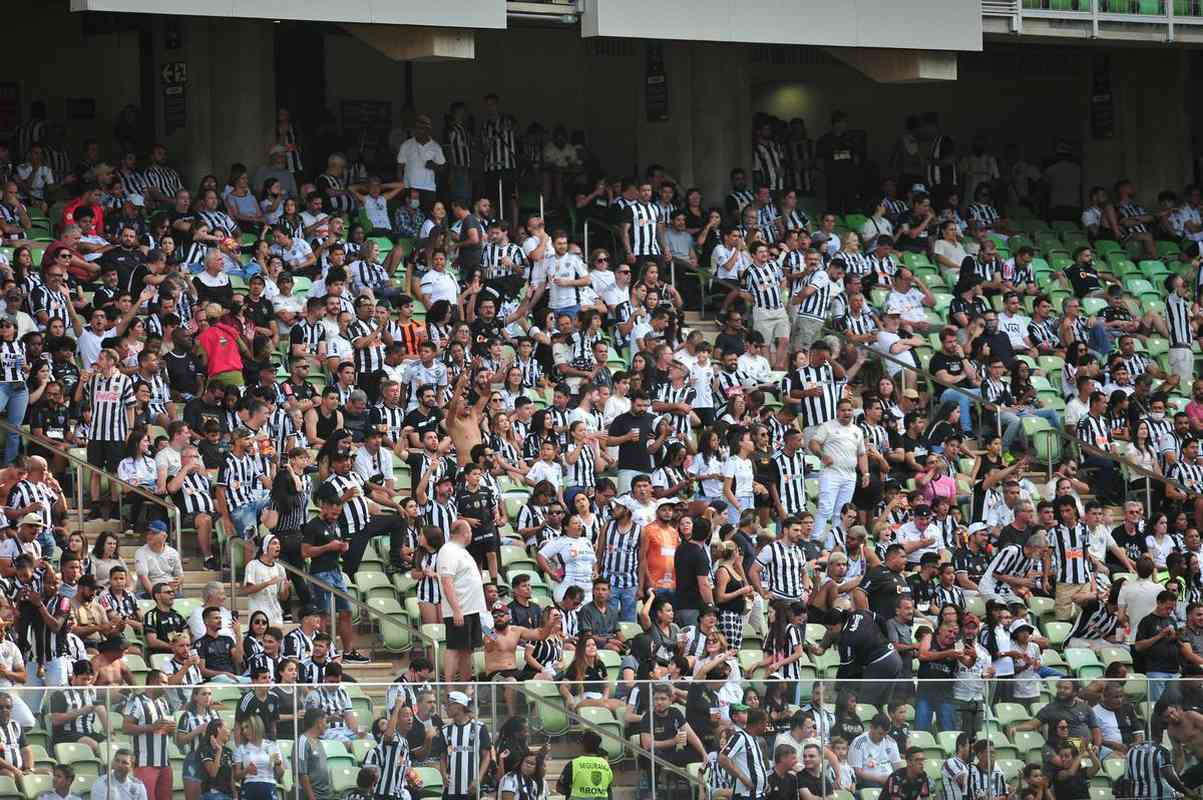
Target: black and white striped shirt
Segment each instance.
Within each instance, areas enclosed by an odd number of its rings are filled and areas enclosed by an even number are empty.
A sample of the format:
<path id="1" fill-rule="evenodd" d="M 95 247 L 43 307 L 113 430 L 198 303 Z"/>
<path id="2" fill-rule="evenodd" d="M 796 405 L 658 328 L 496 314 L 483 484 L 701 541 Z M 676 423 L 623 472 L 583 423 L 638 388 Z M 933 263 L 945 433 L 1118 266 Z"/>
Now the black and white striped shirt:
<path id="1" fill-rule="evenodd" d="M 447 537 L 450 533 L 451 525 L 459 515 L 455 504 L 454 499 L 449 499 L 446 505 L 442 505 L 435 501 L 432 497 L 421 510 L 425 524 L 439 528 Z"/>
<path id="2" fill-rule="evenodd" d="M 723 754 L 739 767 L 741 772 L 752 782 L 750 786 L 744 785 L 740 779 L 735 778 L 735 797 L 760 798 L 765 794 L 770 769 L 757 737 L 736 726 L 732 731 L 727 743 L 723 750 Z"/>
<path id="3" fill-rule="evenodd" d="M 348 271 L 352 287 L 359 289 L 363 287 L 376 288 L 386 285 L 389 279 L 388 271 L 380 264 L 363 259 L 359 259 L 350 264 Z"/>
<path id="4" fill-rule="evenodd" d="M 371 346 L 354 348 L 354 361 L 356 369 L 358 375 L 366 375 L 383 369 L 385 346 L 381 340 Z M 378 324 L 375 319 L 363 320 L 358 319 L 348 325 L 348 338 L 353 342 L 358 338 L 371 336 L 378 328 Z"/>
<path id="5" fill-rule="evenodd" d="M 581 445 L 573 444 L 569 445 L 569 452 L 580 452 L 574 463 L 565 459 L 565 465 L 567 472 L 565 479 L 565 485 L 587 489 L 596 485 L 596 468 L 593 448 L 591 444 L 587 443 Z"/>
<path id="6" fill-rule="evenodd" d="M 210 211 L 201 211 L 197 212 L 197 216 L 205 222 L 213 233 L 223 232 L 227 235 L 230 235 L 237 230 L 237 226 L 233 219 L 225 211 L 217 210 Z"/>
<path id="7" fill-rule="evenodd" d="M 766 186 L 773 191 L 782 191 L 785 187 L 785 159 L 781 146 L 774 141 L 756 143 L 754 151 L 753 170 L 759 182 Z"/>
<path id="8" fill-rule="evenodd" d="M 1166 320 L 1171 347 L 1189 347 L 1193 344 L 1195 337 L 1190 301 L 1174 292 L 1169 295 L 1166 301 Z"/>
<path id="9" fill-rule="evenodd" d="M 1177 481 L 1194 493 L 1203 493 L 1203 467 L 1179 459 L 1172 467 L 1170 471 L 1170 478 Z"/>
<path id="10" fill-rule="evenodd" d="M 994 575 L 1002 575 L 1015 578 L 1027 577 L 1038 565 L 1038 561 L 1025 556 L 1021 545 L 1016 544 L 1003 547 L 994 555 L 982 577 L 983 582 L 988 578 L 992 580 Z"/>
<path id="11" fill-rule="evenodd" d="M 145 195 L 150 184 L 145 173 L 138 170 L 127 170 L 123 169 L 117 171 L 117 175 L 127 196 L 133 194 Z"/>
<path id="12" fill-rule="evenodd" d="M 471 153 L 470 134 L 462 123 L 454 122 L 448 125 L 446 132 L 446 155 L 448 163 L 453 166 L 462 167 L 471 167 Z"/>
<path id="13" fill-rule="evenodd" d="M 836 406 L 842 396 L 846 381 L 837 381 L 830 363 L 817 367 L 803 367 L 796 371 L 800 385 L 803 389 L 809 384 L 816 384 L 822 391 L 819 395 L 801 398 L 801 410 L 802 424 L 804 428 L 820 425 L 836 418 Z"/>
<path id="14" fill-rule="evenodd" d="M 1078 441 L 1102 450 L 1106 450 L 1112 440 L 1111 435 L 1111 429 L 1106 419 L 1088 414 L 1079 419 L 1076 431 Z"/>
<path id="15" fill-rule="evenodd" d="M 689 384 L 685 384 L 680 387 L 676 387 L 669 383 L 660 385 L 655 399 L 659 402 L 673 404 L 683 403 L 692 406 L 696 399 L 696 392 Z M 688 415 L 670 411 L 668 415 L 672 425 L 674 433 L 682 437 L 690 435 L 691 430 L 690 421 Z"/>
<path id="16" fill-rule="evenodd" d="M 416 591 L 418 601 L 438 605 L 441 601 L 441 590 L 438 578 L 424 575 L 419 579 Z M 421 556 L 420 565 L 423 570 L 435 571 L 437 553 L 426 553 Z"/>
<path id="17" fill-rule="evenodd" d="M 174 169 L 166 165 L 151 165 L 146 170 L 144 174 L 148 184 L 156 189 L 161 194 L 169 198 L 174 197 L 177 192 L 184 187 L 180 174 Z"/>
<path id="18" fill-rule="evenodd" d="M 634 201 L 627 206 L 624 213 L 624 222 L 629 225 L 629 242 L 632 254 L 636 256 L 660 256 L 660 245 L 657 233 L 658 226 L 661 222 L 657 208 L 653 204 Z"/>
<path id="19" fill-rule="evenodd" d="M 829 275 L 825 269 L 817 269 L 805 282 L 806 287 L 815 287 L 815 291 L 803 299 L 798 310 L 799 316 L 822 321 L 828 317 L 833 293 L 833 287 Z"/>
<path id="20" fill-rule="evenodd" d="M 778 492 L 781 504 L 787 517 L 802 513 L 806 506 L 806 494 L 804 477 L 805 467 L 805 452 L 799 448 L 792 456 L 780 450 L 773 458 L 778 477 Z"/>
<path id="21" fill-rule="evenodd" d="M 810 225 L 810 219 L 804 212 L 796 208 L 788 212 L 783 212 L 779 215 L 782 218 L 785 230 L 802 230 L 806 228 Z"/>
<path id="22" fill-rule="evenodd" d="M 1005 776 L 996 764 L 990 773 L 983 772 L 976 764 L 969 765 L 968 790 L 967 798 L 992 798 L 1010 795 Z"/>
<path id="23" fill-rule="evenodd" d="M 215 513 L 215 508 L 211 483 L 207 475 L 203 473 L 190 472 L 184 478 L 180 489 L 174 497 L 176 504 L 184 514 Z"/>
<path id="24" fill-rule="evenodd" d="M 114 442 L 124 442 L 128 434 L 126 409 L 136 403 L 132 380 L 127 376 L 115 370 L 111 376 L 106 378 L 98 374 L 91 379 L 89 390 L 93 411 L 93 441 Z"/>
<path id="25" fill-rule="evenodd" d="M 726 199 L 727 204 L 734 207 L 736 216 L 740 215 L 745 207 L 753 203 L 755 199 L 753 192 L 747 189 L 731 191 Z"/>
<path id="26" fill-rule="evenodd" d="M 134 763 L 141 767 L 165 768 L 170 766 L 168 749 L 169 735 L 154 732 L 133 735 Z M 162 696 L 152 698 L 144 693 L 137 693 L 129 696 L 123 713 L 139 725 L 149 725 L 173 718 L 171 708 L 166 698 Z"/>
<path id="27" fill-rule="evenodd" d="M 486 120 L 481 127 L 481 140 L 484 158 L 484 172 L 496 172 L 517 169 L 517 136 L 513 121 L 507 117 L 499 116 L 498 118 Z"/>
<path id="28" fill-rule="evenodd" d="M 770 261 L 761 266 L 752 260 L 743 273 L 744 287 L 752 296 L 755 309 L 769 311 L 784 308 L 784 300 L 781 287 L 782 281 L 782 274 L 777 264 Z"/>
<path id="29" fill-rule="evenodd" d="M 781 540 L 776 540 L 764 547 L 757 556 L 755 561 L 762 566 L 762 584 L 766 586 L 772 595 L 780 599 L 795 600 L 801 599 L 803 591 L 802 584 L 806 561 L 805 553 L 801 548 Z"/>
<path id="30" fill-rule="evenodd" d="M 620 529 L 617 521 L 611 521 L 606 530 L 606 548 L 602 554 L 601 575 L 608 580 L 612 588 L 622 589 L 638 586 L 639 550 L 642 528 L 632 520 L 628 529 Z"/>
<path id="31" fill-rule="evenodd" d="M 445 793 L 451 796 L 469 794 L 469 787 L 477 782 L 482 755 L 491 748 L 491 741 L 488 730 L 480 720 L 470 719 L 462 725 L 452 723 L 444 725 L 440 732 L 445 747 L 446 773 Z"/>
<path id="32" fill-rule="evenodd" d="M 1153 742 L 1142 742 L 1130 748 L 1125 757 L 1125 777 L 1128 783 L 1127 797 L 1149 800 L 1173 800 L 1180 796 L 1163 776 L 1164 770 L 1174 768 L 1170 753 L 1164 746 Z"/>
<path id="33" fill-rule="evenodd" d="M 307 319 L 303 319 L 290 329 L 290 341 L 294 344 L 304 344 L 306 354 L 316 355 L 318 351 L 318 344 L 326 340 L 325 326 L 321 319 L 311 324 Z"/>
<path id="34" fill-rule="evenodd" d="M 998 211 L 991 205 L 986 203 L 971 203 L 968 207 L 968 216 L 970 220 L 976 220 L 984 227 L 988 229 L 992 228 L 1000 218 Z"/>
<path id="35" fill-rule="evenodd" d="M 23 759 L 23 748 L 27 746 L 27 742 L 20 724 L 10 716 L 9 720 L 0 727 L 0 742 L 3 746 L 3 759 L 18 769 L 31 769 L 34 764 L 26 764 Z"/>
<path id="36" fill-rule="evenodd" d="M 521 247 L 515 243 L 507 242 L 500 244 L 489 242 L 483 248 L 481 262 L 485 280 L 496 280 L 519 274 L 518 269 L 505 266 L 502 262 L 502 258 L 508 258 L 514 268 L 520 268 L 526 265 L 527 260 Z"/>
<path id="37" fill-rule="evenodd" d="M 378 777 L 372 793 L 378 798 L 408 798 L 405 782 L 407 773 L 411 765 L 411 760 L 408 742 L 405 736 L 394 733 L 391 737 L 385 738 L 376 746 L 370 749 L 364 759 L 363 766 L 376 768 Z"/>
<path id="38" fill-rule="evenodd" d="M 1096 601 L 1092 601 L 1079 609 L 1071 630 L 1067 638 L 1078 638 L 1090 640 L 1102 640 L 1111 638 L 1119 627 L 1120 619 L 1108 610 L 1106 603 Z M 1093 605 L 1093 610 L 1088 610 Z"/>
<path id="39" fill-rule="evenodd" d="M 179 718 L 176 729 L 178 733 L 187 734 L 207 726 L 211 721 L 220 719 L 220 715 L 216 710 L 210 709 L 200 713 L 185 709 Z M 185 755 L 195 751 L 204 737 L 199 737 L 189 741 L 186 745 Z"/>
<path id="40" fill-rule="evenodd" d="M 348 692 L 340 685 L 329 686 L 323 685 L 308 694 L 305 699 L 305 708 L 320 708 L 328 720 L 331 729 L 346 731 L 348 727 L 345 718 L 345 713 L 353 708 Z"/>
<path id="41" fill-rule="evenodd" d="M 49 531 L 53 525 L 53 509 L 59 498 L 57 493 L 46 483 L 36 483 L 27 479 L 22 479 L 12 486 L 8 498 L 8 504 L 10 508 L 22 508 L 30 506 L 37 506 L 33 513 L 37 513 L 42 518 L 42 526 Z"/>
<path id="42" fill-rule="evenodd" d="M 62 698 L 65 705 L 62 713 L 70 713 L 97 704 L 96 689 L 77 687 L 64 687 L 61 691 Z M 61 727 L 60 731 L 85 735 L 89 735 L 98 730 L 96 715 L 92 712 L 68 720 Z"/>
<path id="43" fill-rule="evenodd" d="M 249 451 L 240 457 L 229 452 L 218 472 L 216 486 L 225 487 L 228 508 L 233 509 L 253 501 L 255 489 L 261 488 L 260 479 L 264 473 L 259 459 Z"/>
<path id="44" fill-rule="evenodd" d="M 360 493 L 345 502 L 338 521 L 339 530 L 342 538 L 346 539 L 351 537 L 367 525 L 370 517 L 367 495 L 363 479 L 353 470 L 346 475 L 332 474 L 326 479 L 325 483 L 333 487 L 340 496 L 353 486 L 360 488 Z"/>
<path id="45" fill-rule="evenodd" d="M 1118 208 L 1120 220 L 1138 217 L 1146 215 L 1147 211 L 1141 206 L 1133 201 L 1130 200 L 1119 204 Z M 1147 233 L 1148 229 L 1146 225 L 1142 223 L 1127 226 L 1121 225 L 1121 235 L 1125 240 L 1136 234 Z"/>
<path id="46" fill-rule="evenodd" d="M 313 649 L 313 638 L 305 633 L 302 627 L 297 627 L 285 634 L 281 647 L 282 657 L 291 658 L 301 662 L 308 661 Z"/>
<path id="47" fill-rule="evenodd" d="M 1047 343 L 1054 347 L 1060 347 L 1060 338 L 1055 320 L 1050 318 L 1038 322 L 1034 320 L 1029 323 L 1027 331 L 1029 340 L 1038 349 L 1042 344 Z"/>
<path id="48" fill-rule="evenodd" d="M 872 269 L 877 278 L 877 284 L 882 287 L 892 287 L 894 277 L 897 273 L 898 269 L 898 264 L 890 254 L 882 258 L 870 256 L 869 261 L 872 266 Z"/>
<path id="49" fill-rule="evenodd" d="M 52 320 L 57 319 L 62 320 L 65 324 L 69 322 L 69 314 L 67 303 L 62 294 L 42 284 L 35 287 L 29 296 L 29 303 L 34 317 L 43 312 L 47 314 L 47 320 L 45 324 L 38 321 L 39 326 L 43 329 Z"/>

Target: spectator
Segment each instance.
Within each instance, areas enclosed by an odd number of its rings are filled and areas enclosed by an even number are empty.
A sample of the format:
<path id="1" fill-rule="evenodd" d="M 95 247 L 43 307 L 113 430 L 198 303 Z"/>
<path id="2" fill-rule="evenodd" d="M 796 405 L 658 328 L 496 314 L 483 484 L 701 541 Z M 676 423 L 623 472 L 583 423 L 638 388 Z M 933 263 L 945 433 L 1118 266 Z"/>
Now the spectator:
<path id="1" fill-rule="evenodd" d="M 134 557 L 138 583 L 143 598 L 153 598 L 153 588 L 159 584 L 165 584 L 174 590 L 179 588 L 183 573 L 182 561 L 177 550 L 167 544 L 167 524 L 159 520 L 152 520 L 147 524 L 146 544 L 138 548 Z"/>

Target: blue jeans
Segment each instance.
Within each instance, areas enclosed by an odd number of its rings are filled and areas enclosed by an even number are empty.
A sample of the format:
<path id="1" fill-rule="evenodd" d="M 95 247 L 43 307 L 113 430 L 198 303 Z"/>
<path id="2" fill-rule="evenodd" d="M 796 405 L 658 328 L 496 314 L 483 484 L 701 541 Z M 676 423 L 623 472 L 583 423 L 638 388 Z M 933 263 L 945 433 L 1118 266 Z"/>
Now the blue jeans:
<path id="1" fill-rule="evenodd" d="M 339 612 L 351 611 L 351 606 L 348 600 L 340 595 L 334 595 L 323 588 L 315 585 L 312 589 L 314 604 L 321 609 L 323 614 L 328 613 L 330 596 L 334 596 L 335 610 Z M 332 570 L 312 573 L 316 578 L 324 581 L 334 587 L 349 593 L 349 589 L 344 579 L 341 571 Z"/>
<path id="2" fill-rule="evenodd" d="M 1089 329 L 1088 344 L 1089 348 L 1099 357 L 1100 361 L 1104 361 L 1107 354 L 1111 352 L 1113 336 L 1107 328 L 1103 320 L 1100 317 L 1093 326 Z"/>
<path id="3" fill-rule="evenodd" d="M 1150 671 L 1146 673 L 1148 681 L 1148 690 L 1149 702 L 1154 705 L 1164 692 L 1170 682 L 1178 677 L 1177 673 L 1157 672 Z"/>
<path id="4" fill-rule="evenodd" d="M 971 397 L 980 397 L 980 389 L 974 388 L 947 388 L 941 396 L 941 403 L 951 400 L 958 402 L 960 412 L 959 417 L 962 433 L 970 436 L 973 432 L 971 415 L 972 409 Z"/>
<path id="5" fill-rule="evenodd" d="M 0 383 L 0 410 L 9 424 L 19 429 L 23 423 L 28 403 L 28 390 L 24 381 Z M 12 464 L 18 453 L 21 441 L 20 436 L 15 433 L 6 433 L 3 466 Z"/>
<path id="6" fill-rule="evenodd" d="M 270 502 L 270 497 L 262 497 L 230 509 L 230 517 L 236 529 L 233 533 L 240 538 L 250 540 L 256 538 L 259 519 L 260 515 Z"/>
<path id="7" fill-rule="evenodd" d="M 956 712 L 950 697 L 945 697 L 934 699 L 919 694 L 916 701 L 915 717 L 914 721 L 916 730 L 931 731 L 933 712 L 938 720 L 940 729 L 946 731 L 956 730 L 959 724 L 956 717 Z"/>
<path id="8" fill-rule="evenodd" d="M 619 609 L 619 620 L 625 622 L 635 622 L 637 615 L 637 590 L 634 586 L 623 588 L 612 588 L 612 601 Z"/>

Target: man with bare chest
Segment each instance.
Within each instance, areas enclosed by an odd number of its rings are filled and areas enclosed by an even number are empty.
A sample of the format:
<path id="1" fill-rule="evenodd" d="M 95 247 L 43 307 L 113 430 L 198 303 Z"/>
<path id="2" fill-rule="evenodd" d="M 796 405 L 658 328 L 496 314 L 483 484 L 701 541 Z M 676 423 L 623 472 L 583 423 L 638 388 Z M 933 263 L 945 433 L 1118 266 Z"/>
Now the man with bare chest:
<path id="1" fill-rule="evenodd" d="M 457 379 L 447 411 L 445 425 L 455 447 L 459 467 L 466 465 L 470 459 L 471 449 L 482 441 L 481 421 L 491 393 L 490 384 L 492 373 L 487 370 L 482 370 L 477 374 L 474 387 L 477 395 L 475 403 L 469 405 L 468 398 L 469 372 L 467 368 Z"/>
<path id="2" fill-rule="evenodd" d="M 1162 712 L 1162 718 L 1171 739 L 1173 759 L 1176 764 L 1181 765 L 1188 753 L 1194 757 L 1196 763 L 1181 773 L 1181 781 L 1192 790 L 1203 785 L 1203 714 L 1197 711 L 1184 709 L 1176 704 L 1167 704 Z"/>
<path id="3" fill-rule="evenodd" d="M 516 650 L 521 642 L 540 640 L 543 635 L 540 629 L 532 629 L 510 624 L 509 606 L 503 601 L 497 600 L 491 607 L 494 625 L 492 634 L 484 638 L 484 671 L 487 680 L 506 684 L 504 690 L 506 702 L 511 709 L 515 709 L 515 687 L 519 671 L 517 667 Z"/>

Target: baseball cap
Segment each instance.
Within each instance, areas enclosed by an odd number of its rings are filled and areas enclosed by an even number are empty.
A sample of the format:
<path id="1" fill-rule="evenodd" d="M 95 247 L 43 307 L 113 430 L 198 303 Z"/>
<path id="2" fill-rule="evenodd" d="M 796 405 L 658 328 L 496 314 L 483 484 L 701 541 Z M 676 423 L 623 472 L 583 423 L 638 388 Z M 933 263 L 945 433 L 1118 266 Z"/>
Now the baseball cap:
<path id="1" fill-rule="evenodd" d="M 930 516 L 931 512 L 931 507 L 925 504 L 920 504 L 913 507 L 912 512 L 913 516 Z"/>
<path id="2" fill-rule="evenodd" d="M 153 520 L 147 525 L 148 532 L 165 533 L 168 531 L 168 527 L 167 523 L 161 520 Z"/>
<path id="3" fill-rule="evenodd" d="M 490 610 L 495 613 L 499 612 L 508 613 L 508 605 L 504 601 L 498 600 L 493 603 L 493 604 Z"/>
<path id="4" fill-rule="evenodd" d="M 1014 634 L 1024 629 L 1034 631 L 1035 629 L 1033 625 L 1025 619 L 1020 618 L 1013 621 L 1010 627 L 1010 633 Z"/>
<path id="5" fill-rule="evenodd" d="M 733 703 L 729 705 L 729 711 L 733 713 L 736 712 L 746 712 L 750 709 L 747 705 L 740 703 Z"/>
<path id="6" fill-rule="evenodd" d="M 471 700 L 465 693 L 457 691 L 449 692 L 448 699 L 449 703 L 462 705 L 466 708 L 471 705 Z"/>
<path id="7" fill-rule="evenodd" d="M 918 391 L 912 388 L 908 388 L 903 390 L 902 395 L 905 398 L 913 400 L 918 400 L 919 396 Z"/>
<path id="8" fill-rule="evenodd" d="M 40 527 L 43 526 L 43 519 L 41 515 L 37 513 L 31 512 L 21 517 L 18 523 L 20 525 L 36 525 Z"/>
<path id="9" fill-rule="evenodd" d="M 987 523 L 981 522 L 974 522 L 968 528 L 969 535 L 973 535 L 981 531 L 987 531 L 991 528 Z"/>
<path id="10" fill-rule="evenodd" d="M 323 612 L 320 608 L 315 605 L 309 605 L 304 608 L 302 612 L 302 617 L 313 616 L 321 616 Z"/>

